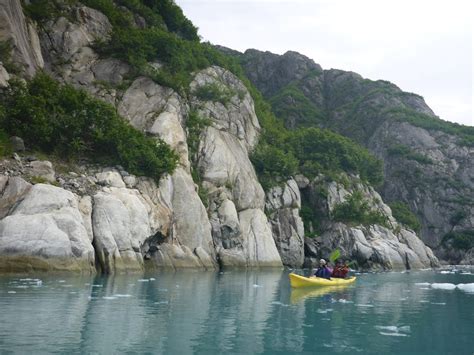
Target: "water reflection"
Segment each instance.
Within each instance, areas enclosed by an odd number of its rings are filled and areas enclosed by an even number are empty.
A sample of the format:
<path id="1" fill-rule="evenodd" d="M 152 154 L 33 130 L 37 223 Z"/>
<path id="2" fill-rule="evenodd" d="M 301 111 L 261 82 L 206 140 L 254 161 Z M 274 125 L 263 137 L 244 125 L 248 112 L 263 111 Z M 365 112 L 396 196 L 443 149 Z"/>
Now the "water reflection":
<path id="1" fill-rule="evenodd" d="M 287 271 L 228 271 L 223 273 L 182 271 L 175 273 L 168 272 L 140 275 L 119 275 L 108 277 L 45 277 L 25 279 L 6 277 L 0 279 L 0 352 L 121 353 L 137 352 L 185 354 L 197 353 L 354 352 L 390 352 L 397 351 L 465 352 L 474 346 L 470 332 L 474 315 L 474 294 L 455 290 L 439 290 L 428 287 L 433 282 L 473 283 L 473 275 L 449 275 L 430 272 L 405 274 L 395 273 L 360 275 L 356 284 L 333 288 L 290 289 Z M 431 339 L 431 344 L 425 344 L 423 339 Z M 454 343 L 448 340 L 454 337 L 458 340 Z"/>

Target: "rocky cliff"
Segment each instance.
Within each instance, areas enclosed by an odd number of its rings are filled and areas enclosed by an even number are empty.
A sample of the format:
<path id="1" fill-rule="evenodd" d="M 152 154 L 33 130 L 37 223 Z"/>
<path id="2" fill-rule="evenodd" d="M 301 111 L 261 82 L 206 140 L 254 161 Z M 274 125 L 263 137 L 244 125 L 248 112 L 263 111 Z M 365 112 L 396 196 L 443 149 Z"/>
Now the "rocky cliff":
<path id="1" fill-rule="evenodd" d="M 0 0 L 3 19 L 0 41 L 11 39 L 13 61 L 21 69 L 13 73 L 0 66 L 0 81 L 5 88 L 10 77 L 31 78 L 40 67 L 60 82 L 72 85 L 114 106 L 117 112 L 135 128 L 147 135 L 162 140 L 178 153 L 179 164 L 172 174 L 166 174 L 159 181 L 131 174 L 121 166 L 98 165 L 87 161 L 71 163 L 52 157 L 37 158 L 37 154 L 28 151 L 29 141 L 19 141 L 14 157 L 5 157 L 0 164 L 0 271 L 67 270 L 108 273 L 156 268 L 280 267 L 284 265 L 301 267 L 305 258 L 304 226 L 300 217 L 301 191 L 309 186 L 291 180 L 265 193 L 248 156 L 257 143 L 261 129 L 252 98 L 244 84 L 230 71 L 217 66 L 195 71 L 186 90 L 182 91 L 158 84 L 150 75 L 137 74 L 126 61 L 97 54 L 95 43 L 110 40 L 113 27 L 104 13 L 78 3 L 67 6 L 67 16 L 59 15 L 39 25 L 24 16 L 19 0 Z M 397 268 L 434 266 L 438 262 L 411 231 L 372 227 L 359 229 L 336 223 L 328 229 L 327 243 L 312 256 L 324 256 L 331 247 L 341 248 L 345 257 L 352 257 L 360 249 L 357 258 L 363 267 Z M 136 15 L 136 26 L 146 26 L 145 20 Z M 158 71 L 163 64 L 158 61 L 150 64 Z M 205 95 L 210 89 L 215 95 Z"/>
<path id="2" fill-rule="evenodd" d="M 469 262 L 469 257 L 463 261 L 463 254 L 468 256 L 473 244 L 474 216 L 474 165 L 474 128 L 449 123 L 438 119 L 420 96 L 402 91 L 391 82 L 366 80 L 356 73 L 333 69 L 324 70 L 312 60 L 296 52 L 287 52 L 283 56 L 251 49 L 244 53 L 232 52 L 241 62 L 249 78 L 270 102 L 275 113 L 284 120 L 287 127 L 293 129 L 300 127 L 316 126 L 329 128 L 355 140 L 369 149 L 384 162 L 385 181 L 380 190 L 384 199 L 389 202 L 402 201 L 417 215 L 421 222 L 421 238 L 436 251 L 441 258 L 454 263 Z M 455 250 L 453 244 L 462 239 L 466 242 L 461 249 Z"/>

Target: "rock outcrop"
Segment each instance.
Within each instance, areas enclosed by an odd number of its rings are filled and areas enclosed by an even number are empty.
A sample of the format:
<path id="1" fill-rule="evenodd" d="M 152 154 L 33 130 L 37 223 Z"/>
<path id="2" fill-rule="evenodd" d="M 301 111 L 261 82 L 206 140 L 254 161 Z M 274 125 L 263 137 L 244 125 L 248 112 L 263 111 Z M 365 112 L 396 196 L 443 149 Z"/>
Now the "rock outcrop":
<path id="1" fill-rule="evenodd" d="M 281 259 L 275 246 L 267 218 L 263 212 L 265 201 L 264 191 L 258 181 L 253 167 L 248 157 L 250 150 L 255 146 L 260 128 L 253 106 L 253 101 L 244 85 L 233 74 L 219 67 L 212 67 L 198 73 L 191 85 L 191 92 L 196 92 L 201 86 L 214 85 L 232 94 L 228 102 L 212 101 L 203 101 L 197 95 L 192 98 L 191 107 L 201 117 L 212 122 L 201 134 L 196 160 L 197 169 L 202 179 L 202 187 L 208 191 L 210 203 L 209 211 L 214 241 L 221 266 L 281 266 Z"/>
<path id="2" fill-rule="evenodd" d="M 270 189 L 267 193 L 266 204 L 266 210 L 269 217 L 275 242 L 281 256 L 283 264 L 292 267 L 302 267 L 304 260 L 304 225 L 299 213 L 301 206 L 301 198 L 299 188 L 295 180 L 291 179 L 282 186 L 278 186 Z"/>
<path id="3" fill-rule="evenodd" d="M 21 5 L 20 0 L 0 0 L 0 42 L 10 42 L 12 49 L 12 60 L 23 72 L 26 77 L 30 78 L 35 74 L 36 70 L 42 68 L 44 64 L 43 58 L 41 52 L 40 43 L 36 29 L 33 23 L 25 18 Z M 3 65 L 0 69 L 0 86 L 3 86 L 2 81 L 8 80 L 8 75 L 4 74 Z"/>
<path id="4" fill-rule="evenodd" d="M 382 200 L 379 194 L 372 188 L 362 183 L 355 177 L 350 177 L 350 187 L 334 182 L 326 182 L 322 179 L 316 179 L 308 186 L 304 192 L 309 198 L 308 202 L 313 209 L 320 211 L 321 234 L 314 239 L 306 238 L 306 265 L 310 267 L 315 266 L 320 258 L 328 258 L 332 251 L 339 249 L 342 258 L 356 261 L 359 268 L 388 270 L 395 269 L 428 268 L 438 266 L 439 262 L 430 249 L 417 237 L 416 233 L 396 221 L 393 217 L 390 209 Z M 382 216 L 386 223 L 376 223 L 368 225 L 364 225 L 354 221 L 341 223 L 333 218 L 334 209 L 348 200 L 355 193 L 359 193 L 368 204 L 369 208 Z"/>

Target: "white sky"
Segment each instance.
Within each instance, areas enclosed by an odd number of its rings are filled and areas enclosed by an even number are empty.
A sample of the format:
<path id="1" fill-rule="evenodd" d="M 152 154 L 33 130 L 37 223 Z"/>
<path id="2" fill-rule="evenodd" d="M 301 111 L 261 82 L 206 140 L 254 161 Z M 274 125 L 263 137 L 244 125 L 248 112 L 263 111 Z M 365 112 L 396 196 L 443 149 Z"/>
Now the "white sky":
<path id="1" fill-rule="evenodd" d="M 356 72 L 372 80 L 384 79 L 394 83 L 404 91 L 413 92 L 423 96 L 435 113 L 443 119 L 474 126 L 473 111 L 474 94 L 473 85 L 473 56 L 474 1 L 470 0 L 247 0 L 175 0 L 186 15 L 198 28 L 203 40 L 222 45 L 241 51 L 251 48 L 282 54 L 288 50 L 295 50 L 313 59 L 325 69 L 335 68 Z"/>

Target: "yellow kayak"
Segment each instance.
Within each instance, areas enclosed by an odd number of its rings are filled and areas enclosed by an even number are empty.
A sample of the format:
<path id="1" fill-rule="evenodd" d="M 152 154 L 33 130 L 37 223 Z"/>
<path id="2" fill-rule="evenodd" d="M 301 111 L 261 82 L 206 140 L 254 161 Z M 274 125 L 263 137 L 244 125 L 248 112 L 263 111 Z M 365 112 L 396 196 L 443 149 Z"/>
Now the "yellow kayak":
<path id="1" fill-rule="evenodd" d="M 328 279 L 316 277 L 306 277 L 292 273 L 289 273 L 290 283 L 293 288 L 297 288 L 315 286 L 335 286 L 344 285 L 352 283 L 356 280 L 356 277 L 347 278 L 347 279 L 338 278 L 334 278 Z"/>

